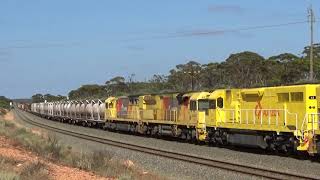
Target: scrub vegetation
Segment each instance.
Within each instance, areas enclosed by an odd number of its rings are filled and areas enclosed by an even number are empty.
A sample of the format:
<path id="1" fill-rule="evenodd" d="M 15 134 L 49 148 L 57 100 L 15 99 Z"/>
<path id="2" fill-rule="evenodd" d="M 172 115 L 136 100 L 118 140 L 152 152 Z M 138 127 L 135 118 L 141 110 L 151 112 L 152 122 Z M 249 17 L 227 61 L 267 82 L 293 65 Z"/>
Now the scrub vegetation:
<path id="1" fill-rule="evenodd" d="M 7 98 L 3 96 L 0 96 L 0 115 L 4 115 L 7 111 L 5 110 L 8 110 L 10 107 L 10 100 Z"/>
<path id="2" fill-rule="evenodd" d="M 38 161 L 34 162 L 31 163 L 25 166 L 18 172 L 14 170 L 20 162 L 14 159 L 9 158 L 2 156 L 0 156 L 0 179 L 3 180 L 27 180 L 31 179 L 36 180 L 45 179 L 49 179 L 46 168 L 47 168 L 46 165 Z"/>

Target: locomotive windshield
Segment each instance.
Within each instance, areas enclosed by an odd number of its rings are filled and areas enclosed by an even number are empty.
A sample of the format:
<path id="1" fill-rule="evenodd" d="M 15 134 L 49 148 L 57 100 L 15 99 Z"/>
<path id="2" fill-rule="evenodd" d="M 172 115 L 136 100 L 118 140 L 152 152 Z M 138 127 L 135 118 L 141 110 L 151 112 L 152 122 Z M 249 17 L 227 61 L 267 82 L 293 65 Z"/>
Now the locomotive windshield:
<path id="1" fill-rule="evenodd" d="M 206 99 L 201 99 L 199 100 L 198 101 L 198 110 L 200 111 L 204 111 L 208 109 L 209 109 L 209 101 Z"/>

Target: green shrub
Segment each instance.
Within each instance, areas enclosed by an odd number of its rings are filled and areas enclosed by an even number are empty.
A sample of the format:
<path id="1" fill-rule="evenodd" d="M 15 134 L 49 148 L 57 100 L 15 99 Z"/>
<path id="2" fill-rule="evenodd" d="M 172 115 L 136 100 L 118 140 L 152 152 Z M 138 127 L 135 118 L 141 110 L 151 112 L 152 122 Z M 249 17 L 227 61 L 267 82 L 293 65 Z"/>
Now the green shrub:
<path id="1" fill-rule="evenodd" d="M 45 145 L 44 152 L 41 153 L 49 153 L 51 157 L 51 158 L 56 159 L 63 159 L 64 156 L 63 151 L 64 147 L 61 145 L 60 145 L 59 141 L 56 137 L 56 136 L 53 135 L 49 135 L 48 139 Z"/>
<path id="2" fill-rule="evenodd" d="M 7 98 L 3 96 L 0 96 L 0 109 L 10 109 L 10 99 Z"/>

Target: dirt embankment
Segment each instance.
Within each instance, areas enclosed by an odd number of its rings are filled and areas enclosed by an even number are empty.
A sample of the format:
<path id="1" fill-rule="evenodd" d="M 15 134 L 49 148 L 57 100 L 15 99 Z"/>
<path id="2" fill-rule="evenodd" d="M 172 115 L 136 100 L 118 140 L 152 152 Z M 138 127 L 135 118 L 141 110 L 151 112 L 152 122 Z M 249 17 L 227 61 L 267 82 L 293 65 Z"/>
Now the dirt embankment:
<path id="1" fill-rule="evenodd" d="M 90 172 L 83 171 L 76 168 L 73 168 L 53 163 L 36 155 L 33 153 L 15 145 L 15 142 L 5 137 L 0 136 L 0 154 L 2 158 L 9 159 L 12 163 L 6 166 L 10 166 L 13 168 L 9 168 L 17 175 L 24 174 L 22 173 L 31 167 L 28 166 L 32 166 L 35 164 L 40 164 L 41 166 L 40 171 L 35 174 L 30 174 L 29 177 L 40 177 L 38 176 L 44 177 L 46 176 L 51 179 L 60 180 L 70 179 L 73 180 L 78 180 L 97 179 L 102 180 L 107 178 L 100 177 Z"/>

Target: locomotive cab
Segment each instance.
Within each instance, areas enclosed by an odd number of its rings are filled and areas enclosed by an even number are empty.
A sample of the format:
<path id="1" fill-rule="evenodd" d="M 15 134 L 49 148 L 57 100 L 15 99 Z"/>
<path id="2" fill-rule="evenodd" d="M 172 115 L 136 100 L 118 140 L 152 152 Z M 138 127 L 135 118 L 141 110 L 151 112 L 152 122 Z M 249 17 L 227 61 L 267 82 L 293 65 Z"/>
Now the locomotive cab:
<path id="1" fill-rule="evenodd" d="M 193 93 L 190 99 L 189 111 L 190 115 L 190 122 L 196 124 L 196 138 L 201 141 L 203 141 L 205 140 L 207 135 L 206 126 L 206 119 L 208 118 L 209 112 L 209 102 L 208 98 L 210 94 L 209 92 L 201 92 L 197 93 Z"/>
<path id="2" fill-rule="evenodd" d="M 116 105 L 117 98 L 113 97 L 110 97 L 106 99 L 105 102 L 105 119 L 112 118 L 117 118 Z"/>

